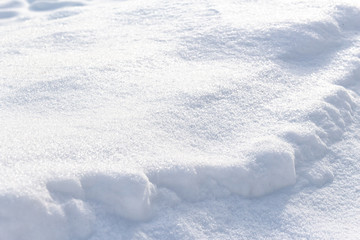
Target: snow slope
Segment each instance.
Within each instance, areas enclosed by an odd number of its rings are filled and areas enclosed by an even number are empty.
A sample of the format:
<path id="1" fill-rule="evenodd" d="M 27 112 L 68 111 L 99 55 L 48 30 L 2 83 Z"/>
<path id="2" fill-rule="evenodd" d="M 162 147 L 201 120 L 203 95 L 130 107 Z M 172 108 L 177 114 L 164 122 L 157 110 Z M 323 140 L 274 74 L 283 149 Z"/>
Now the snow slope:
<path id="1" fill-rule="evenodd" d="M 0 4 L 0 176 L 0 240 L 83 239 L 297 239 L 356 239 L 360 213 L 359 198 L 359 141 L 360 15 L 360 4 L 355 1 L 221 1 L 170 1 L 162 0 L 140 1 L 89 1 L 11 0 Z"/>

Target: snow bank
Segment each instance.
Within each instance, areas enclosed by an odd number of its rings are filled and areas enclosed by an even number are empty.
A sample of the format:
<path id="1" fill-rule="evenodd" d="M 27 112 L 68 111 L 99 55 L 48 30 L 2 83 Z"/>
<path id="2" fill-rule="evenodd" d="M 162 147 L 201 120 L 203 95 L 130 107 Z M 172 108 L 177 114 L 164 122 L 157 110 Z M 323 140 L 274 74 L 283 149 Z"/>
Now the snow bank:
<path id="1" fill-rule="evenodd" d="M 173 206 L 182 202 L 197 202 L 212 199 L 224 199 L 234 195 L 250 198 L 259 197 L 298 183 L 321 187 L 332 182 L 336 177 L 327 158 L 334 144 L 342 139 L 343 135 L 354 121 L 358 105 L 359 58 L 360 54 L 358 40 L 360 6 L 341 1 L 334 3 L 284 4 L 225 1 L 222 5 L 209 1 L 211 6 L 190 1 L 170 3 L 166 1 L 156 0 L 143 3 L 136 1 L 10 1 L 0 5 L 0 31 L 6 38 L 0 39 L 0 67 L 2 71 L 0 78 L 0 165 L 0 239 L 63 239 L 103 239 L 98 236 L 99 227 L 111 218 L 130 226 L 153 220 L 164 206 Z M 269 10 L 276 14 L 270 19 L 262 15 Z"/>

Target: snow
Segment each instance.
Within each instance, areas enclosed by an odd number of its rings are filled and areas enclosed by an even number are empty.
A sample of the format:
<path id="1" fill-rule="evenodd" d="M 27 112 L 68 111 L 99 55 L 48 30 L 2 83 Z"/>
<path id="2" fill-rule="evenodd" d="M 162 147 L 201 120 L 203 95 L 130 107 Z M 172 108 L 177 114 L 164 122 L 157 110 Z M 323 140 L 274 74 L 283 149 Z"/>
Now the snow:
<path id="1" fill-rule="evenodd" d="M 0 4 L 0 240 L 160 239 L 357 239 L 360 222 L 359 146 L 360 4 L 354 1 L 281 1 L 197 1 L 141 0 L 117 1 L 7 0 Z"/>

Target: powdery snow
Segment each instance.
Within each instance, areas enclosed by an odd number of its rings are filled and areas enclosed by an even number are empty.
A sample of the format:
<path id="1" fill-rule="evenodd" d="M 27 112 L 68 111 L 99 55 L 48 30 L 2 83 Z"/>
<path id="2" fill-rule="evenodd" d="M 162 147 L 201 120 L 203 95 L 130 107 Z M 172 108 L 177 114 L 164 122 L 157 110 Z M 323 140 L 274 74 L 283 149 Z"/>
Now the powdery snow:
<path id="1" fill-rule="evenodd" d="M 360 53 L 360 4 L 353 1 L 220 1 L 114 1 L 11 0 L 0 3 L 0 137 L 0 240 L 154 239 L 356 239 L 360 222 L 358 158 Z"/>

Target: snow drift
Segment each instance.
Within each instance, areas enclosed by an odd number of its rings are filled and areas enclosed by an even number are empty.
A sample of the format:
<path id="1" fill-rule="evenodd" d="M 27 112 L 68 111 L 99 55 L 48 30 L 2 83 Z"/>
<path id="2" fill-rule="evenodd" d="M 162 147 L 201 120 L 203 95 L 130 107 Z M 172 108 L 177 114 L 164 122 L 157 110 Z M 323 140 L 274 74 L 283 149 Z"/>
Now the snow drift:
<path id="1" fill-rule="evenodd" d="M 131 222 L 147 222 L 154 218 L 161 207 L 181 202 L 196 202 L 238 195 L 249 198 L 262 196 L 283 188 L 292 186 L 298 181 L 321 187 L 335 178 L 330 168 L 317 163 L 331 153 L 331 146 L 339 140 L 353 122 L 358 103 L 359 56 L 360 6 L 345 1 L 313 3 L 307 6 L 273 2 L 261 3 L 227 1 L 221 4 L 210 0 L 208 4 L 189 1 L 173 3 L 159 0 L 145 2 L 133 1 L 8 1 L 0 6 L 1 45 L 0 136 L 0 239 L 96 239 L 99 223 L 104 216 Z M 270 20 L 264 12 L 277 12 Z"/>

